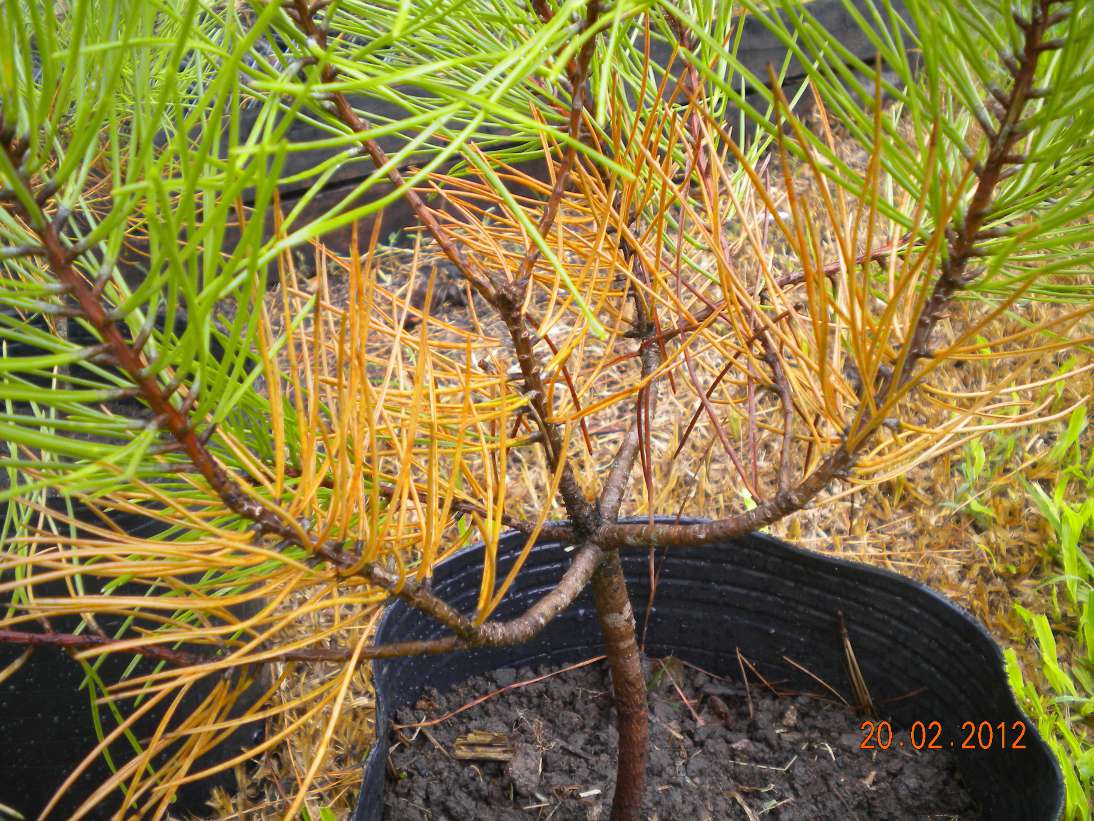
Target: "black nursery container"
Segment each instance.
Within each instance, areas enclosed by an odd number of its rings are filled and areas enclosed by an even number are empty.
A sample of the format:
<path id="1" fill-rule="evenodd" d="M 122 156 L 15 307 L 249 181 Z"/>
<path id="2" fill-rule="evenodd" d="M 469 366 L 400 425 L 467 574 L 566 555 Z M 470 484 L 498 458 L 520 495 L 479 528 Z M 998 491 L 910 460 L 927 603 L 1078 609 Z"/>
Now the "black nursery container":
<path id="1" fill-rule="evenodd" d="M 653 657 L 673 655 L 727 678 L 739 679 L 738 648 L 766 676 L 783 681 L 787 689 L 816 690 L 816 684 L 783 659 L 793 659 L 850 697 L 852 691 L 841 640 L 840 613 L 872 697 L 897 728 L 916 721 L 941 723 L 943 745 L 960 747 L 964 722 L 1023 722 L 1025 749 L 958 750 L 958 763 L 967 786 L 992 821 L 1048 821 L 1060 817 L 1064 798 L 1062 779 L 1053 755 L 1017 706 L 1007 682 L 1001 650 L 976 619 L 929 588 L 891 572 L 806 551 L 766 535 L 755 534 L 720 544 L 667 551 L 645 633 L 645 651 Z M 374 661 L 378 739 L 366 760 L 363 786 L 353 821 L 380 821 L 383 811 L 389 719 L 397 708 L 415 701 L 425 688 L 445 689 L 495 668 L 574 663 L 602 652 L 589 589 L 529 644 L 432 657 Z M 537 545 L 495 616 L 503 619 L 517 616 L 555 584 L 569 564 L 570 552 L 557 542 Z M 480 590 L 481 545 L 462 551 L 436 568 L 433 591 L 462 612 L 472 612 Z M 446 629 L 399 601 L 384 614 L 376 638 L 377 643 L 440 638 Z M 649 592 L 647 552 L 630 550 L 622 555 L 631 600 L 641 624 Z M 504 573 L 523 546 L 524 535 L 508 534 L 499 545 L 499 572 Z"/>

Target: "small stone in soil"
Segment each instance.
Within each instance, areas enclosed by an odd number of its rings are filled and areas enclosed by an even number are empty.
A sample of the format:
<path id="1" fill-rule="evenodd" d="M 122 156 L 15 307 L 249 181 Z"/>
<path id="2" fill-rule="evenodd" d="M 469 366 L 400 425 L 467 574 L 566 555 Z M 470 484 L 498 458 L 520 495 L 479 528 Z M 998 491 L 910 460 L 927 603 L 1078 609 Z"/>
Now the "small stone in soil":
<path id="1" fill-rule="evenodd" d="M 670 682 L 662 679 L 650 689 L 650 745 L 643 810 L 645 819 L 748 819 L 750 814 L 771 821 L 814 821 L 827 818 L 981 818 L 981 813 L 961 782 L 953 754 L 947 751 L 861 750 L 860 717 L 837 706 L 805 697 L 777 697 L 758 687 L 750 689 L 751 706 L 742 689 L 677 663 L 671 675 L 704 724 L 701 728 Z M 509 761 L 453 761 L 420 733 L 412 744 L 393 745 L 391 760 L 384 818 L 388 821 L 524 821 L 528 819 L 591 821 L 607 819 L 614 789 L 616 736 L 607 669 L 600 663 L 569 671 L 527 687 L 508 691 L 431 728 L 435 740 L 450 753 L 455 740 L 477 730 L 506 732 L 514 753 Z M 551 668 L 514 670 L 509 667 L 469 681 L 444 695 L 428 692 L 419 704 L 456 706 L 515 682 L 552 672 Z M 422 720 L 421 711 L 401 710 L 395 719 L 402 724 Z"/>
<path id="2" fill-rule="evenodd" d="M 508 762 L 507 776 L 512 783 L 518 795 L 527 797 L 533 795 L 540 785 L 542 773 L 542 753 L 530 744 L 521 742 L 515 745 L 513 758 Z"/>

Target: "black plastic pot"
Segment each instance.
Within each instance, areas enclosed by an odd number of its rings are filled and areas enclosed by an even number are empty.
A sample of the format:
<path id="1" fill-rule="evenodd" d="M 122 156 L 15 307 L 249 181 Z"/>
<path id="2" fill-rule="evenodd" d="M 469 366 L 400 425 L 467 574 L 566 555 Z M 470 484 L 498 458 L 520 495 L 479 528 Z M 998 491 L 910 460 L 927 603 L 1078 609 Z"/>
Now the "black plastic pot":
<path id="1" fill-rule="evenodd" d="M 896 728 L 936 721 L 943 727 L 942 745 L 962 747 L 964 722 L 1025 722 L 1024 749 L 957 750 L 962 775 L 987 817 L 996 821 L 1047 821 L 1058 818 L 1063 808 L 1063 784 L 1055 758 L 1016 704 L 1007 682 L 1001 650 L 976 619 L 929 588 L 890 572 L 805 551 L 768 536 L 756 534 L 713 546 L 671 549 L 665 557 L 645 634 L 645 651 L 652 656 L 673 655 L 728 678 L 739 679 L 738 648 L 770 680 L 780 680 L 787 689 L 815 691 L 818 685 L 783 659 L 790 657 L 853 700 L 840 631 L 840 613 L 872 698 Z M 589 590 L 528 645 L 433 657 L 374 661 L 378 739 L 366 760 L 363 786 L 354 821 L 378 821 L 382 817 L 388 720 L 397 708 L 415 701 L 426 687 L 443 690 L 494 668 L 575 662 L 602 652 Z M 519 614 L 555 584 L 570 561 L 567 549 L 558 543 L 538 544 L 496 615 L 504 619 Z M 468 548 L 437 567 L 433 590 L 463 613 L 472 611 L 479 593 L 481 547 Z M 445 629 L 399 601 L 383 615 L 376 643 L 441 637 Z M 644 550 L 624 553 L 624 567 L 640 631 L 649 591 L 648 558 Z M 523 535 L 509 534 L 499 547 L 499 564 L 507 569 L 523 545 Z"/>

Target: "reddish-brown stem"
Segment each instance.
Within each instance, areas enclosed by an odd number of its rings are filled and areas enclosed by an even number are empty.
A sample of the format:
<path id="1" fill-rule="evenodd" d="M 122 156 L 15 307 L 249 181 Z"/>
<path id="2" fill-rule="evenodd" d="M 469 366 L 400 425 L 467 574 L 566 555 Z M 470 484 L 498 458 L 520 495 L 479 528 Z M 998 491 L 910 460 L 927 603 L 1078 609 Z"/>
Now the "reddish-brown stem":
<path id="1" fill-rule="evenodd" d="M 600 562 L 602 551 L 598 544 L 584 543 L 574 553 L 571 563 L 558 583 L 520 615 L 507 621 L 490 621 L 477 625 L 411 580 L 398 589 L 398 576 L 373 566 L 368 566 L 366 578 L 372 583 L 387 590 L 397 589 L 399 597 L 415 608 L 429 615 L 455 632 L 451 649 L 487 646 L 501 646 L 525 643 L 535 636 L 577 597 L 590 581 Z"/>
<path id="2" fill-rule="evenodd" d="M 773 347 L 769 334 L 763 330 L 764 359 L 772 371 L 776 391 L 779 395 L 783 413 L 783 428 L 778 470 L 778 492 L 787 492 L 791 486 L 791 450 L 793 439 L 793 401 L 787 376 L 780 360 Z"/>
<path id="3" fill-rule="evenodd" d="M 52 631 L 46 632 L 29 632 L 6 629 L 0 629 L 0 644 L 5 644 L 36 647 L 41 646 L 51 646 L 71 650 L 81 650 L 117 644 L 122 640 L 91 634 L 77 635 Z M 211 659 L 211 656 L 191 652 L 175 650 L 157 645 L 148 645 L 129 648 L 128 652 L 179 666 L 188 666 L 202 663 Z"/>
<path id="4" fill-rule="evenodd" d="M 851 455 L 842 443 L 803 481 L 789 490 L 778 492 L 751 509 L 721 520 L 694 524 L 629 524 L 605 523 L 596 534 L 596 539 L 606 550 L 708 544 L 728 540 L 768 525 L 795 511 L 802 509 L 834 479 L 844 474 L 852 463 Z"/>
<path id="5" fill-rule="evenodd" d="M 36 647 L 52 646 L 67 650 L 80 651 L 119 646 L 130 640 L 90 634 L 72 634 L 53 631 L 33 632 L 0 629 L 0 644 Z M 394 643 L 365 648 L 358 653 L 361 660 L 447 653 L 471 646 L 454 637 L 440 639 Z M 215 653 L 177 650 L 155 644 L 124 647 L 116 651 L 164 662 L 178 667 L 191 667 L 214 662 L 222 658 L 226 647 Z M 265 664 L 292 662 L 329 663 L 344 664 L 354 657 L 353 648 L 302 648 L 272 654 L 252 662 Z"/>
<path id="6" fill-rule="evenodd" d="M 552 467 L 565 459 L 565 447 L 559 426 L 550 422 L 550 409 L 547 402 L 547 392 L 529 333 L 520 311 L 520 296 L 516 289 L 508 288 L 498 293 L 495 306 L 509 332 L 522 376 L 527 400 L 543 428 L 545 449 Z M 564 465 L 559 485 L 559 491 L 571 520 L 577 528 L 582 539 L 591 534 L 596 526 L 595 513 L 581 491 L 568 465 Z"/>
<path id="7" fill-rule="evenodd" d="M 649 731 L 647 692 L 641 664 L 641 656 L 637 641 L 635 621 L 618 552 L 611 552 L 607 554 L 592 580 L 592 589 L 611 674 L 618 733 L 617 772 L 610 821 L 638 821 L 646 783 L 646 761 Z"/>
<path id="8" fill-rule="evenodd" d="M 574 600 L 588 584 L 599 566 L 603 553 L 598 545 L 587 543 L 577 549 L 570 566 L 559 583 L 520 616 L 506 622 L 487 622 L 479 629 L 478 644 L 491 646 L 523 643 L 530 640 Z"/>
<path id="9" fill-rule="evenodd" d="M 439 598 L 433 595 L 422 585 L 413 579 L 404 579 L 400 585 L 400 574 L 372 565 L 365 565 L 360 571 L 362 576 L 374 585 L 395 594 L 414 608 L 428 615 L 447 626 L 463 639 L 472 640 L 476 634 L 476 628 L 471 619 L 463 615 Z"/>
<path id="10" fill-rule="evenodd" d="M 546 0 L 531 0 L 531 8 L 535 11 L 541 22 L 545 24 L 550 22 L 554 14 Z"/>
<path id="11" fill-rule="evenodd" d="M 433 654 L 476 647 L 523 644 L 531 640 L 575 599 L 590 582 L 601 563 L 604 553 L 596 544 L 586 543 L 576 550 L 570 566 L 557 584 L 519 616 L 506 621 L 490 621 L 466 631 L 465 635 L 424 642 L 381 645 L 367 649 L 368 658 L 392 657 L 406 655 Z M 320 651 L 314 660 L 348 660 L 349 655 L 340 656 L 335 653 L 349 653 L 348 649 L 333 651 Z"/>
<path id="12" fill-rule="evenodd" d="M 592 580 L 594 599 L 612 677 L 613 696 L 617 713 L 618 744 L 616 781 L 612 807 L 612 821 L 638 821 L 646 778 L 645 768 L 648 751 L 648 702 L 635 623 L 618 551 L 607 553 Z M 599 500 L 599 512 L 602 521 L 616 522 L 638 451 L 649 446 L 649 421 L 656 403 L 658 384 L 652 377 L 660 361 L 660 349 L 655 346 L 640 347 L 641 378 L 651 380 L 638 394 L 634 418 L 613 461 Z M 641 294 L 636 291 L 632 293 L 635 309 L 635 334 L 641 338 L 648 338 L 653 331 Z M 637 254 L 632 256 L 636 276 L 645 279 L 645 271 Z M 648 456 L 644 461 L 648 483 Z"/>
<path id="13" fill-rule="evenodd" d="M 657 380 L 651 380 L 644 389 L 640 390 L 636 399 L 635 416 L 627 430 L 609 469 L 598 503 L 602 521 L 613 522 L 617 520 L 624 494 L 629 486 L 629 480 L 639 449 L 649 441 L 649 420 L 656 405 L 657 395 Z M 632 297 L 635 309 L 634 335 L 644 340 L 652 335 L 653 329 L 640 294 L 633 290 Z M 655 346 L 647 346 L 643 343 L 639 348 L 640 365 L 640 380 L 649 379 L 656 370 L 661 360 L 661 350 Z M 645 279 L 645 272 L 638 256 L 628 254 L 634 266 L 635 274 Z"/>
<path id="14" fill-rule="evenodd" d="M 600 547 L 592 543 L 585 543 L 575 551 L 571 564 L 558 583 L 520 615 L 507 621 L 490 621 L 477 625 L 415 582 L 407 581 L 399 588 L 397 575 L 373 566 L 366 566 L 365 577 L 374 585 L 394 592 L 411 606 L 429 615 L 455 632 L 454 642 L 464 647 L 489 646 L 501 646 L 525 643 L 536 635 L 580 594 L 594 574 L 602 554 Z"/>

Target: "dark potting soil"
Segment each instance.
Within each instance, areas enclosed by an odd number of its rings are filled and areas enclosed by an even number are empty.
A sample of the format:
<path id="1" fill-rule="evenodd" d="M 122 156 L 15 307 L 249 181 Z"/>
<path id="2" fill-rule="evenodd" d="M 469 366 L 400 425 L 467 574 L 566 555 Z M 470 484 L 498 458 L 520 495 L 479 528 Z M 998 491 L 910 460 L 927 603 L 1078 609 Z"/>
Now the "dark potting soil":
<path id="1" fill-rule="evenodd" d="M 982 816 L 961 782 L 953 752 L 892 747 L 887 750 L 863 750 L 862 717 L 839 705 L 804 696 L 776 696 L 754 684 L 749 691 L 671 659 L 647 662 L 650 687 L 650 749 L 642 817 L 662 821 L 833 819 L 974 819 Z M 606 666 L 599 661 L 498 695 L 433 726 L 395 728 L 389 761 L 385 817 L 388 821 L 607 820 L 614 786 L 617 737 Z M 396 726 L 439 717 L 496 690 L 554 672 L 552 668 L 500 669 L 445 693 L 428 692 L 413 706 L 397 711 Z"/>

